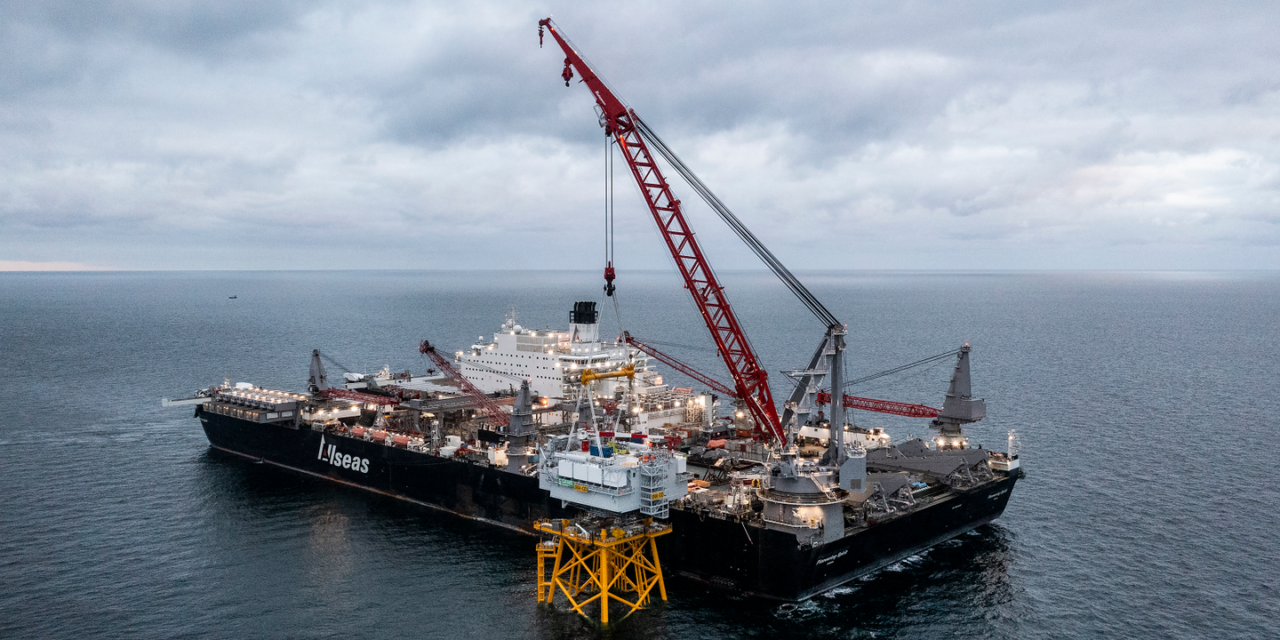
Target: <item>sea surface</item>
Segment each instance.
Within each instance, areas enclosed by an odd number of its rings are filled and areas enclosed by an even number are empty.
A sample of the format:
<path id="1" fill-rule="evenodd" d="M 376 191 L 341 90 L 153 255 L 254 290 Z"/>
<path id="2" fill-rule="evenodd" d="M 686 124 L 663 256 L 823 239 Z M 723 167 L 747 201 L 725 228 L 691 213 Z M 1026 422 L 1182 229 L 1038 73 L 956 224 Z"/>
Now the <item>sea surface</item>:
<path id="1" fill-rule="evenodd" d="M 988 418 L 966 430 L 972 442 L 1003 450 L 1009 429 L 1018 431 L 1026 474 L 999 521 L 826 595 L 793 606 L 746 600 L 669 577 L 670 600 L 601 632 L 578 617 L 535 605 L 533 539 L 212 451 L 189 407 L 161 408 L 161 397 L 180 398 L 226 379 L 301 391 L 313 347 L 356 370 L 429 368 L 414 348 L 423 337 L 452 350 L 492 333 L 513 310 L 523 326 L 564 328 L 574 300 L 602 300 L 602 328 L 673 344 L 670 352 L 726 379 L 693 306 L 674 272 L 621 273 L 617 308 L 602 296 L 597 272 L 352 272 L 0 273 L 0 633 L 0 638 L 1105 638 L 1278 638 L 1280 626 L 1280 273 L 806 273 L 800 275 L 849 328 L 849 377 L 876 372 L 971 343 L 974 393 L 987 399 Z M 791 388 L 780 370 L 803 366 L 823 328 L 767 273 L 722 273 L 727 292 L 772 378 L 777 398 Z M 947 361 L 852 389 L 858 395 L 940 405 L 950 369 Z M 887 427 L 895 440 L 929 434 L 925 421 L 859 413 L 859 425 Z"/>

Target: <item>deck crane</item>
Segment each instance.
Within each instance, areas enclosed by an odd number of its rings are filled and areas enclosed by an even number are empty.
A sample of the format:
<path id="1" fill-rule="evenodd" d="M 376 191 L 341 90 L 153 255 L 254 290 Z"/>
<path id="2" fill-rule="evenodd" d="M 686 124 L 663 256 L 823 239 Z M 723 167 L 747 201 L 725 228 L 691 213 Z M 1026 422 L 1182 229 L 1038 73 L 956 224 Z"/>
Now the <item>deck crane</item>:
<path id="1" fill-rule="evenodd" d="M 493 399 L 476 387 L 462 374 L 454 367 L 448 358 L 440 354 L 428 340 L 423 340 L 419 346 L 420 353 L 428 357 L 444 373 L 454 380 L 460 390 L 474 401 L 478 407 L 495 426 L 504 427 L 509 425 L 511 416 L 503 411 Z"/>
<path id="2" fill-rule="evenodd" d="M 575 71 L 593 94 L 600 112 L 600 124 L 619 147 L 689 291 L 734 381 L 735 395 L 741 399 L 762 434 L 787 448 L 799 418 L 814 409 L 817 381 L 830 374 L 832 388 L 842 388 L 841 374 L 845 327 L 684 164 L 638 115 L 606 85 L 548 17 L 539 22 L 540 46 L 546 29 L 566 55 L 561 77 L 568 87 Z M 650 145 L 661 155 L 822 323 L 827 331 L 808 368 L 794 373 L 799 383 L 784 407 L 784 413 L 780 417 L 769 389 L 767 372 L 761 365 L 687 221 L 680 201 L 674 196 L 651 151 Z M 844 424 L 843 397 L 838 397 L 831 410 L 832 422 Z M 830 442 L 839 460 L 844 458 L 843 438 L 833 437 Z M 612 281 L 611 263 L 606 269 L 606 281 Z"/>
<path id="3" fill-rule="evenodd" d="M 379 406 L 393 406 L 401 403 L 399 398 L 353 391 L 348 389 L 328 386 L 327 375 L 321 358 L 328 360 L 346 372 L 351 370 L 317 349 L 313 349 L 308 386 L 308 392 L 321 397 L 336 398 L 364 404 Z"/>
<path id="4" fill-rule="evenodd" d="M 759 492 L 763 519 L 773 528 L 811 537 L 820 519 L 823 542 L 839 540 L 844 534 L 844 492 L 864 490 L 866 479 L 866 453 L 856 443 L 851 451 L 845 445 L 842 358 L 846 328 L 683 163 L 640 117 L 611 91 L 548 17 L 538 23 L 540 44 L 547 29 L 566 56 L 561 76 L 568 87 L 576 71 L 595 98 L 601 126 L 621 151 L 654 220 L 732 378 L 735 393 L 750 414 L 760 437 L 773 440 L 765 485 Z M 798 383 L 779 415 L 772 397 L 766 371 L 761 365 L 684 215 L 684 210 L 658 166 L 650 147 L 658 152 L 822 323 L 826 333 L 806 368 L 791 374 Z M 838 391 L 832 397 L 828 445 L 821 461 L 804 460 L 794 442 L 805 415 L 816 412 L 818 385 L 828 376 L 830 388 Z M 615 274 L 607 249 L 605 270 L 606 292 L 612 296 Z M 673 493 L 655 490 L 656 485 L 642 488 L 655 500 Z M 554 491 L 550 481 L 550 467 L 543 467 L 539 481 Z M 606 572 L 612 561 L 600 561 Z"/>

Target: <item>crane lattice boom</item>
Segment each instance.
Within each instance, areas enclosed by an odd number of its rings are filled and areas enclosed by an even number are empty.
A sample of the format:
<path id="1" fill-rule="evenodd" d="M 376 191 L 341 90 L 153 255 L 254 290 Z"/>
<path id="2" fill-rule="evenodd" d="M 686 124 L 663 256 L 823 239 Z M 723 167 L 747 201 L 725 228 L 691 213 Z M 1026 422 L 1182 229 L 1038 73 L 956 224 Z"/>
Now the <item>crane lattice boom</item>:
<path id="1" fill-rule="evenodd" d="M 624 331 L 624 340 L 630 345 L 651 356 L 670 367 L 705 385 L 716 392 L 729 397 L 736 397 L 736 393 L 723 384 L 689 365 L 659 350 L 654 347 L 635 338 L 628 333 Z"/>
<path id="2" fill-rule="evenodd" d="M 510 415 L 503 411 L 493 399 L 473 385 L 466 377 L 454 368 L 451 361 L 446 357 L 440 354 L 428 340 L 423 340 L 420 345 L 419 350 L 434 362 L 440 371 L 451 377 L 462 392 L 473 400 L 479 408 L 493 424 L 504 427 L 510 424 Z"/>
<path id="3" fill-rule="evenodd" d="M 767 372 L 760 364 L 723 291 L 686 220 L 679 200 L 675 198 L 636 125 L 638 118 L 601 80 L 562 36 L 548 18 L 539 22 L 540 32 L 546 27 L 566 55 L 562 77 L 568 85 L 575 69 L 593 94 L 602 113 L 602 124 L 621 150 L 669 250 L 690 292 L 735 383 L 735 395 L 743 400 L 758 428 L 780 442 L 786 441 L 768 383 Z"/>
<path id="4" fill-rule="evenodd" d="M 844 407 L 849 408 L 910 417 L 927 418 L 936 418 L 940 414 L 938 409 L 925 405 L 905 403 L 852 396 L 844 394 Z M 817 393 L 817 403 L 822 404 L 828 404 L 831 399 L 831 394 L 825 390 Z"/>

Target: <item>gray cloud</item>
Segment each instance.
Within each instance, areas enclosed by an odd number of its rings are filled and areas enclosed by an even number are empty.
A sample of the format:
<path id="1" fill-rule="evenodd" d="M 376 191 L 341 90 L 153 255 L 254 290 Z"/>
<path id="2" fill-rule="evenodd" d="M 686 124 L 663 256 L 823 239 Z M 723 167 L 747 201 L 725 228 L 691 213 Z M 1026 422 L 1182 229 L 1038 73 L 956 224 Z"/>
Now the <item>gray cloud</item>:
<path id="1" fill-rule="evenodd" d="M 1280 8 L 1246 3 L 806 3 L 785 9 L 770 3 L 635 3 L 622 7 L 576 2 L 553 6 L 561 26 L 612 85 L 786 261 L 798 268 L 1090 268 L 1280 268 L 1280 53 L 1270 32 Z M 597 243 L 603 144 L 586 90 L 558 83 L 562 57 L 551 42 L 538 50 L 535 21 L 549 11 L 517 3 L 313 2 L 0 2 L 0 261 L 70 262 L 122 268 L 331 267 L 390 263 L 407 267 L 595 267 L 593 260 L 561 248 Z M 635 188 L 619 184 L 619 245 L 636 267 L 667 265 Z M 752 266 L 750 255 L 677 183 L 711 255 L 726 268 Z"/>

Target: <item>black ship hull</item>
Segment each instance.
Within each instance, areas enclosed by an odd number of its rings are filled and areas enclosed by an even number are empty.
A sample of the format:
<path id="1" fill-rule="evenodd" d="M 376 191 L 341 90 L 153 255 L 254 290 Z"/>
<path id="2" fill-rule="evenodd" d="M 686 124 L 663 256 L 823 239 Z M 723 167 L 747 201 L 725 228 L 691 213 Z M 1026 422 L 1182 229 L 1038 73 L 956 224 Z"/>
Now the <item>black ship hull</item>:
<path id="1" fill-rule="evenodd" d="M 1003 511 L 1019 474 L 1013 473 L 916 510 L 851 533 L 834 542 L 814 546 L 799 544 L 794 534 L 696 510 L 671 509 L 672 534 L 658 539 L 663 561 L 668 571 L 742 594 L 785 601 L 802 600 L 872 572 L 997 518 Z M 510 473 L 497 468 L 283 424 L 263 424 L 201 411 L 200 421 L 212 446 L 230 453 L 530 534 L 538 519 L 572 517 L 578 510 L 561 504 L 538 486 L 537 478 Z"/>
<path id="2" fill-rule="evenodd" d="M 850 533 L 841 539 L 821 545 L 800 545 L 793 533 L 748 525 L 741 520 L 716 518 L 704 512 L 672 509 L 673 535 L 666 536 L 668 545 L 662 549 L 664 566 L 681 575 L 733 591 L 766 598 L 790 601 L 803 600 L 878 570 L 996 519 L 1003 511 L 1018 475 L 1011 475 L 983 485 L 970 492 Z"/>

